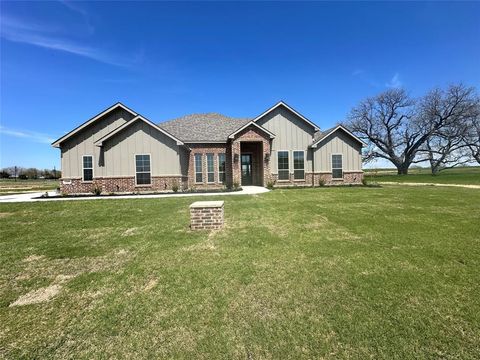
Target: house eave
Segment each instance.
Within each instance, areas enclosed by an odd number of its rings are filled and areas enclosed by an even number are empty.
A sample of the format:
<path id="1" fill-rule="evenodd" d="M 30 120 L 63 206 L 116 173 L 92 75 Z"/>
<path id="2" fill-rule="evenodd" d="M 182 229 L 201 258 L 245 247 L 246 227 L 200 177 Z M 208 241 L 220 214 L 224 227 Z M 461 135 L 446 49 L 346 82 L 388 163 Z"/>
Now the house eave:
<path id="1" fill-rule="evenodd" d="M 271 133 L 270 131 L 263 127 L 257 124 L 253 121 L 251 121 L 246 124 L 242 126 L 236 130 L 227 137 L 230 139 L 234 139 L 236 134 L 249 127 L 250 126 L 254 126 L 259 129 L 263 132 L 269 135 L 270 139 L 274 139 L 275 138 L 275 134 Z"/>
<path id="2" fill-rule="evenodd" d="M 104 142 L 133 124 L 138 121 L 142 121 L 169 137 L 176 142 L 176 145 L 180 146 L 185 144 L 174 136 L 152 122 L 141 115 L 137 115 L 136 117 L 127 122 L 113 130 L 95 142 L 94 145 L 99 146 L 97 147 L 102 147 Z"/>
<path id="3" fill-rule="evenodd" d="M 342 130 L 355 140 L 359 142 L 362 146 L 367 146 L 367 144 L 359 138 L 353 134 L 347 129 L 341 125 L 339 125 L 336 127 L 323 137 L 321 139 L 317 140 L 310 145 L 311 148 L 317 148 L 319 143 L 321 142 L 329 136 L 337 131 L 341 129 Z"/>
<path id="4" fill-rule="evenodd" d="M 76 134 L 83 129 L 96 121 L 103 116 L 119 107 L 123 109 L 128 112 L 134 116 L 137 116 L 138 114 L 120 102 L 118 102 L 96 115 L 77 127 L 51 143 L 52 147 L 59 148 L 62 142 L 63 142 L 71 137 Z"/>
<path id="5" fill-rule="evenodd" d="M 307 123 L 314 128 L 315 131 L 319 131 L 320 129 L 317 125 L 304 116 L 300 113 L 291 107 L 283 101 L 279 101 L 279 102 L 259 115 L 251 121 L 255 122 L 262 118 L 269 113 L 279 107 L 282 106 L 286 108 L 297 116 L 305 122 Z"/>

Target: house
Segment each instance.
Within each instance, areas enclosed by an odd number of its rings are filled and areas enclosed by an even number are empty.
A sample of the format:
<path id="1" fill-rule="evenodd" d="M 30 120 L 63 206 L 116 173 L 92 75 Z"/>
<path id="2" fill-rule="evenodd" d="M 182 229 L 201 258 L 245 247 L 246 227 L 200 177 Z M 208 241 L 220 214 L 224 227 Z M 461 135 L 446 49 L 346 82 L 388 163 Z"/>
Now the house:
<path id="1" fill-rule="evenodd" d="M 322 131 L 317 125 L 285 103 L 281 101 L 254 118 L 233 118 L 214 113 L 189 115 L 157 124 L 120 103 L 113 105 L 55 141 L 52 145 L 60 149 L 62 170 L 61 191 L 65 193 L 88 193 L 97 188 L 104 192 L 164 191 L 174 188 L 185 189 L 209 189 L 250 185 L 265 186 L 310 186 L 361 183 L 363 176 L 361 154 L 363 142 L 342 126 Z"/>

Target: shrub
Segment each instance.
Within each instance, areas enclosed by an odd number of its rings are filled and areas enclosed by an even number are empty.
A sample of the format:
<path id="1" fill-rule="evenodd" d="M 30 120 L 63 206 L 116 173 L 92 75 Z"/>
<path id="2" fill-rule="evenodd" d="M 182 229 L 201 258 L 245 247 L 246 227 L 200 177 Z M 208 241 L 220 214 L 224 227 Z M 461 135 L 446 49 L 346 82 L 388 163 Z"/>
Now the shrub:
<path id="1" fill-rule="evenodd" d="M 324 178 L 320 177 L 319 180 L 319 186 L 321 187 L 325 186 L 326 183 Z"/>
<path id="2" fill-rule="evenodd" d="M 174 193 L 177 193 L 179 189 L 179 186 L 177 182 L 174 182 L 172 186 L 172 189 Z"/>
<path id="3" fill-rule="evenodd" d="M 362 183 L 364 186 L 368 186 L 369 185 L 368 181 L 364 176 L 362 179 Z"/>
<path id="4" fill-rule="evenodd" d="M 238 190 L 240 187 L 239 183 L 238 182 L 234 182 L 233 184 L 233 188 L 234 190 Z"/>
<path id="5" fill-rule="evenodd" d="M 94 195 L 98 196 L 100 195 L 102 191 L 99 187 L 95 187 L 92 191 L 92 192 Z"/>
<path id="6" fill-rule="evenodd" d="M 271 190 L 275 189 L 274 188 L 275 182 L 273 181 L 269 181 L 268 180 L 267 185 L 266 187 Z"/>
<path id="7" fill-rule="evenodd" d="M 0 173 L 0 178 L 9 178 L 10 176 L 10 175 L 7 171 L 3 170 L 1 170 Z"/>

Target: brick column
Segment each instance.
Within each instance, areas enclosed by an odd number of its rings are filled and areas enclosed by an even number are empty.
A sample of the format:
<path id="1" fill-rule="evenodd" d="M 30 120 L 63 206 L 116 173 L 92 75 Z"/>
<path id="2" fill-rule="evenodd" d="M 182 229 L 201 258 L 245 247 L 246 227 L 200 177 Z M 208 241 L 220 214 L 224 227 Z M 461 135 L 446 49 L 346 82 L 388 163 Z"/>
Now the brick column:
<path id="1" fill-rule="evenodd" d="M 224 221 L 224 201 L 199 201 L 190 205 L 190 219 L 191 217 L 190 228 L 193 230 L 199 230 L 208 229 L 206 230 L 220 229 L 223 227 Z"/>

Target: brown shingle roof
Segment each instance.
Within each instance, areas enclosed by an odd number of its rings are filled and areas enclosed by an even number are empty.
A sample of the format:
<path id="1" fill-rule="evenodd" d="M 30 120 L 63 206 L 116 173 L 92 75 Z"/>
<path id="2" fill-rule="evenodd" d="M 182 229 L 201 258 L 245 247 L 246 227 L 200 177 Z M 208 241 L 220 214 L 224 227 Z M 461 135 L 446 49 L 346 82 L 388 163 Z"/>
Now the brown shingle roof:
<path id="1" fill-rule="evenodd" d="M 180 139 L 184 142 L 210 142 L 227 141 L 229 135 L 242 126 L 249 122 L 252 119 L 244 118 L 234 118 L 216 113 L 206 113 L 202 114 L 192 114 L 157 124 L 162 128 L 174 136 Z"/>
<path id="2" fill-rule="evenodd" d="M 329 135 L 336 127 L 334 127 L 321 131 L 319 131 L 315 132 L 313 141 L 314 143 L 321 140 L 322 139 Z"/>

